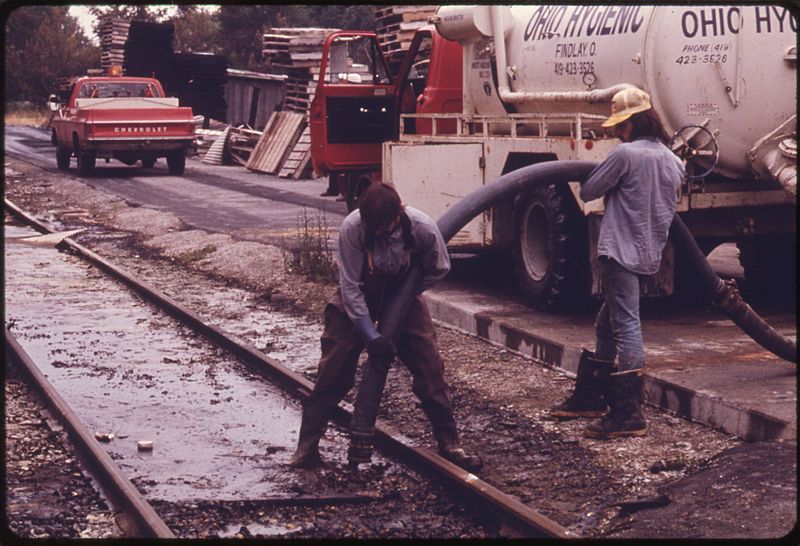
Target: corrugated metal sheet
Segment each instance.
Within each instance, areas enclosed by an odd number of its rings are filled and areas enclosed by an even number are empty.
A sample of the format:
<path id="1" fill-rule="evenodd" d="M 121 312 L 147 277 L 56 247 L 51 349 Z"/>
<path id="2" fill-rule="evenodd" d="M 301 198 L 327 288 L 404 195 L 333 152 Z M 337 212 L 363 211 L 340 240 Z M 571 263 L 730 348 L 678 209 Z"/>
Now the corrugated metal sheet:
<path id="1" fill-rule="evenodd" d="M 277 173 L 284 160 L 297 141 L 305 125 L 305 115 L 301 113 L 282 111 L 273 113 L 262 135 L 252 152 L 245 166 L 251 170 L 273 174 Z"/>
<path id="2" fill-rule="evenodd" d="M 202 161 L 204 163 L 215 165 L 223 165 L 224 152 L 230 127 L 227 127 L 217 139 L 211 144 Z"/>

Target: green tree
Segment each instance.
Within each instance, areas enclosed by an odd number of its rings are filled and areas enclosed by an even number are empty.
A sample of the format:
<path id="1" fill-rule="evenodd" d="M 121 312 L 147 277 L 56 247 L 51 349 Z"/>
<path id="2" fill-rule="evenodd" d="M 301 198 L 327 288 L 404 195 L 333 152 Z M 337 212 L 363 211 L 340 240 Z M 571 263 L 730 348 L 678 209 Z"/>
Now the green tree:
<path id="1" fill-rule="evenodd" d="M 45 102 L 53 86 L 54 81 L 59 78 L 85 74 L 88 68 L 100 66 L 100 49 L 92 44 L 88 37 L 84 34 L 76 18 L 68 14 L 68 6 L 22 6 L 11 12 L 6 21 L 4 92 L 6 101 L 20 101 Z"/>
<path id="2" fill-rule="evenodd" d="M 221 35 L 224 39 L 223 53 L 227 58 L 229 67 L 244 69 L 259 69 L 263 66 L 262 55 L 264 29 L 273 26 L 280 26 L 285 19 L 283 13 L 287 8 L 291 10 L 291 6 L 267 5 L 236 5 L 224 4 L 219 7 L 218 17 Z"/>
<path id="3" fill-rule="evenodd" d="M 374 17 L 375 10 L 382 6 L 365 4 L 349 5 L 310 4 L 293 6 L 294 9 L 289 12 L 287 19 L 287 26 L 329 28 L 339 28 L 345 30 L 374 30 L 375 26 Z"/>
<path id="4" fill-rule="evenodd" d="M 192 5 L 179 5 L 175 16 L 167 20 L 175 26 L 174 50 L 179 52 L 196 53 L 220 53 L 223 49 L 220 37 L 220 26 L 216 12 L 209 12 Z"/>

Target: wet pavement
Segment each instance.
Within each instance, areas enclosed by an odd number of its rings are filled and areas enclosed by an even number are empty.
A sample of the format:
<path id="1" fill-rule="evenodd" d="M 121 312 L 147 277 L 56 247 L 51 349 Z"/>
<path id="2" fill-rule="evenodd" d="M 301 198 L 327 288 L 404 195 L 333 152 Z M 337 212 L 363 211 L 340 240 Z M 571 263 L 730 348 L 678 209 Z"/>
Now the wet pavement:
<path id="1" fill-rule="evenodd" d="M 698 304 L 643 304 L 642 314 L 645 349 L 645 389 L 648 401 L 697 422 L 703 423 L 748 440 L 797 439 L 797 365 L 781 359 L 757 344 L 722 313 Z M 449 278 L 424 294 L 434 319 L 568 372 L 575 373 L 581 348 L 594 349 L 593 313 L 559 314 L 538 312 L 502 293 L 472 292 L 459 280 Z M 762 310 L 762 317 L 780 333 L 796 340 L 796 314 L 786 310 Z"/>

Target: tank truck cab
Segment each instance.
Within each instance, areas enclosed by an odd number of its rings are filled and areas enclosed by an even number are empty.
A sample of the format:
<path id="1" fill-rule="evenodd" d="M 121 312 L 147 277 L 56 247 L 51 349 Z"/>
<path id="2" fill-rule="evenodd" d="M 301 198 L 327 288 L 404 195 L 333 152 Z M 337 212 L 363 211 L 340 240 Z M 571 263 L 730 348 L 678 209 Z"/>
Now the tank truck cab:
<path id="1" fill-rule="evenodd" d="M 333 177 L 347 201 L 348 211 L 357 207 L 358 197 L 369 184 L 382 179 L 382 142 L 398 138 L 401 113 L 461 112 L 461 47 L 458 43 L 444 40 L 430 24 L 418 30 L 396 76 L 392 78 L 388 61 L 382 54 L 376 33 L 344 31 L 331 34 L 324 43 L 320 74 L 310 112 L 312 159 L 315 172 Z M 433 127 L 430 120 L 410 120 L 404 130 L 411 132 L 453 132 L 456 124 L 452 121 Z"/>

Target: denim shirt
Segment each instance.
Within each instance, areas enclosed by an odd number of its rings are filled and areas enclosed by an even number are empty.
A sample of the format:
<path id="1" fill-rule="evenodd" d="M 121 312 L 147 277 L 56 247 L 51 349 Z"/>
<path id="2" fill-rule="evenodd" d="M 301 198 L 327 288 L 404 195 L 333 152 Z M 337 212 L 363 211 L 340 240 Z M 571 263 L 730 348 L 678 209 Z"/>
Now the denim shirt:
<path id="1" fill-rule="evenodd" d="M 370 314 L 364 292 L 364 266 L 366 262 L 365 229 L 358 210 L 354 210 L 343 221 L 340 231 L 337 257 L 339 265 L 339 280 L 343 305 L 348 317 L 354 321 Z M 420 292 L 432 286 L 447 275 L 450 269 L 450 260 L 443 237 L 434 221 L 424 213 L 407 205 L 404 209 L 411 222 L 411 231 L 416 242 L 415 259 L 421 263 L 423 270 L 423 280 Z M 372 256 L 374 273 L 388 277 L 402 276 L 407 270 L 406 253 L 402 237 L 402 228 L 398 225 L 391 233 L 384 237 L 376 237 Z"/>
<path id="2" fill-rule="evenodd" d="M 601 222 L 597 251 L 598 255 L 611 257 L 627 269 L 637 274 L 650 275 L 658 271 L 662 252 L 667 241 L 669 228 L 675 213 L 679 190 L 684 176 L 684 165 L 669 149 L 656 139 L 642 138 L 629 143 L 622 143 L 615 147 L 604 161 L 592 171 L 580 190 L 581 200 L 590 201 L 605 195 L 605 212 Z"/>

